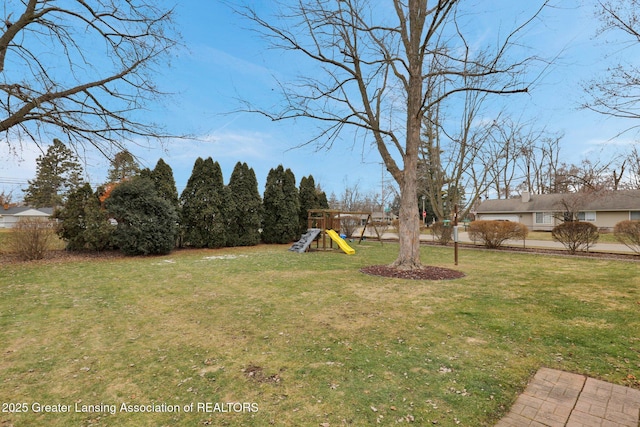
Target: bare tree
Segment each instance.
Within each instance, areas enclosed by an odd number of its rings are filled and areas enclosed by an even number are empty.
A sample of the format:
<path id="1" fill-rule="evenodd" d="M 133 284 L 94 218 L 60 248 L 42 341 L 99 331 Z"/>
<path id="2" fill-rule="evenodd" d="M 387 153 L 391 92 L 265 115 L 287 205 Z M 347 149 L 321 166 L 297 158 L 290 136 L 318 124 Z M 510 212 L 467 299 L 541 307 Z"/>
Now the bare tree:
<path id="1" fill-rule="evenodd" d="M 559 170 L 560 146 L 561 135 L 550 135 L 544 136 L 542 133 L 533 138 L 526 138 L 526 142 L 521 145 L 521 158 L 518 166 L 523 176 L 523 181 L 520 186 L 522 191 L 527 191 L 532 194 L 544 194 L 561 192 L 557 184 L 558 170 Z"/>
<path id="2" fill-rule="evenodd" d="M 549 193 L 557 166 L 560 138 L 549 136 L 544 129 L 539 129 L 529 123 L 514 121 L 511 117 L 507 117 L 494 123 L 493 130 L 489 135 L 492 143 L 488 144 L 491 154 L 489 158 L 494 160 L 487 163 L 490 185 L 499 198 L 511 198 L 519 191 L 525 191 L 536 194 Z"/>
<path id="3" fill-rule="evenodd" d="M 111 148 L 123 149 L 124 142 L 135 137 L 164 137 L 161 125 L 142 122 L 135 112 L 162 93 L 153 83 L 154 67 L 165 67 L 168 63 L 168 54 L 177 45 L 178 35 L 173 29 L 171 10 L 164 10 L 151 0 L 96 0 L 57 2 L 45 0 L 6 1 L 0 32 L 0 70 L 2 77 L 0 84 L 0 130 L 9 144 L 26 138 L 37 142 L 65 136 L 69 143 L 93 146 L 104 152 Z"/>
<path id="4" fill-rule="evenodd" d="M 631 151 L 628 156 L 629 173 L 628 182 L 624 185 L 630 189 L 640 189 L 640 151 L 638 147 L 634 147 Z"/>
<path id="5" fill-rule="evenodd" d="M 492 140 L 493 144 L 487 144 L 490 151 L 490 160 L 485 166 L 489 175 L 490 186 L 495 192 L 498 199 L 502 198 L 507 199 L 511 198 L 512 194 L 516 187 L 514 180 L 516 179 L 517 166 L 527 142 L 521 134 L 522 125 L 515 122 L 508 118 L 494 123 L 493 130 L 489 135 Z"/>
<path id="6" fill-rule="evenodd" d="M 617 190 L 620 182 L 621 176 L 624 172 L 625 164 L 622 163 L 619 170 L 613 169 L 613 164 L 614 160 L 602 160 L 597 158 L 593 160 L 585 158 L 578 165 L 562 163 L 557 170 L 555 186 L 559 189 L 561 193 L 587 193 L 600 192 L 604 190 Z"/>
<path id="7" fill-rule="evenodd" d="M 394 0 L 380 3 L 363 0 L 301 0 L 281 6 L 282 13 L 271 20 L 258 15 L 254 9 L 247 8 L 240 11 L 258 26 L 262 32 L 276 47 L 300 54 L 316 65 L 314 72 L 306 75 L 296 84 L 290 82 L 281 85 L 285 104 L 281 112 L 249 106 L 248 110 L 259 112 L 274 120 L 305 118 L 313 119 L 324 125 L 319 134 L 310 141 L 329 146 L 334 143 L 345 127 L 355 126 L 371 137 L 389 172 L 398 184 L 401 197 L 399 213 L 399 254 L 393 266 L 404 269 L 420 268 L 419 223 L 417 204 L 418 158 L 423 117 L 442 101 L 458 93 L 473 91 L 500 94 L 524 92 L 528 89 L 516 76 L 529 61 L 508 59 L 509 46 L 513 45 L 517 34 L 530 20 L 526 21 L 491 51 L 478 49 L 464 32 L 470 30 L 469 22 L 463 23 L 462 0 Z M 438 96 L 431 96 L 430 90 L 437 81 L 448 81 L 445 90 Z"/>
<path id="8" fill-rule="evenodd" d="M 344 185 L 344 190 L 339 199 L 336 198 L 334 204 L 330 207 L 333 209 L 338 209 L 347 212 L 373 212 L 376 207 L 376 195 L 372 193 L 364 193 L 361 191 L 359 181 L 351 185 L 345 178 Z"/>
<path id="9" fill-rule="evenodd" d="M 495 156 L 487 147 L 490 143 L 490 135 L 493 124 L 478 124 L 477 120 L 482 112 L 483 104 L 490 94 L 486 92 L 469 90 L 464 92 L 459 120 L 451 130 L 445 123 L 457 121 L 447 120 L 441 112 L 442 102 L 426 112 L 423 128 L 423 137 L 419 152 L 419 186 L 428 198 L 435 215 L 440 220 L 450 217 L 456 204 L 460 207 L 460 217 L 465 217 L 480 195 L 484 193 L 488 186 L 488 165 L 495 163 Z M 444 89 L 434 93 L 440 94 Z M 472 86 L 470 81 L 468 87 Z"/>
<path id="10" fill-rule="evenodd" d="M 640 119 L 640 67 L 630 62 L 626 63 L 621 63 L 609 68 L 605 74 L 584 84 L 584 88 L 591 99 L 583 104 L 584 107 L 602 114 L 623 118 Z M 621 33 L 628 40 L 621 42 L 622 50 L 631 47 L 636 47 L 640 40 L 640 0 L 598 0 L 596 14 L 600 19 L 602 25 L 598 32 L 598 36 L 607 33 Z M 640 125 L 632 125 L 631 129 L 636 128 Z M 627 57 L 635 58 L 635 54 Z"/>
<path id="11" fill-rule="evenodd" d="M 0 208 L 4 207 L 5 206 L 7 207 L 11 205 L 12 201 L 12 192 L 10 192 L 6 193 L 3 189 L 1 193 L 0 191 Z"/>

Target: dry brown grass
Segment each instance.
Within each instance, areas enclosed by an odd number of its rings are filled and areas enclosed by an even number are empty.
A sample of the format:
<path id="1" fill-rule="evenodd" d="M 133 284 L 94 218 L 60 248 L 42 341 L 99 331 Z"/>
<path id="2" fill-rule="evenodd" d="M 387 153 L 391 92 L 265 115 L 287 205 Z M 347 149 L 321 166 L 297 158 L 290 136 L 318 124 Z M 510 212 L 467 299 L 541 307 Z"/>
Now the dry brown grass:
<path id="1" fill-rule="evenodd" d="M 280 246 L 177 252 L 165 257 L 81 259 L 6 265 L 0 271 L 0 340 L 5 344 L 0 359 L 0 402 L 19 402 L 135 404 L 163 403 L 184 405 L 201 402 L 248 402 L 257 404 L 260 411 L 239 413 L 69 414 L 3 413 L 0 418 L 9 425 L 93 426 L 220 425 L 361 425 L 402 423 L 475 426 L 494 425 L 540 365 L 564 369 L 638 387 L 634 375 L 638 353 L 640 285 L 636 263 L 463 250 L 459 267 L 467 277 L 452 281 L 409 281 L 368 276 L 358 272 L 362 266 L 391 262 L 395 257 L 395 244 L 356 246 L 353 257 L 336 252 L 295 254 Z M 424 262 L 453 268 L 451 248 L 423 248 Z"/>

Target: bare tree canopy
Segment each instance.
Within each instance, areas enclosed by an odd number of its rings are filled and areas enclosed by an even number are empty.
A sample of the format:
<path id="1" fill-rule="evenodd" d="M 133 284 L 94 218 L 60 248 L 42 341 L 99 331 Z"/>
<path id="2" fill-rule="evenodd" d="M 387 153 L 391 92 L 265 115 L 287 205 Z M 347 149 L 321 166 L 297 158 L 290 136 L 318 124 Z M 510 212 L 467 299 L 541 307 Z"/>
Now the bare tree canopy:
<path id="1" fill-rule="evenodd" d="M 38 143 L 43 140 L 51 140 L 51 136 L 66 137 L 69 143 L 93 146 L 104 152 L 111 148 L 122 149 L 124 141 L 137 137 L 162 137 L 162 128 L 155 124 L 142 122 L 135 112 L 161 93 L 155 85 L 152 76 L 155 67 L 167 66 L 170 50 L 176 46 L 178 38 L 172 26 L 172 10 L 162 10 L 155 1 L 147 0 L 6 0 L 4 4 L 0 33 L 0 130 L 8 144 L 27 139 Z"/>
<path id="2" fill-rule="evenodd" d="M 399 214 L 399 255 L 393 266 L 405 269 L 420 268 L 419 239 L 419 221 L 417 205 L 417 173 L 422 124 L 425 115 L 445 99 L 469 92 L 500 94 L 527 92 L 527 86 L 522 80 L 522 74 L 532 58 L 510 58 L 510 47 L 518 43 L 519 32 L 537 15 L 547 2 L 540 0 L 540 7 L 534 15 L 517 24 L 502 40 L 485 48 L 478 46 L 479 35 L 469 31 L 475 12 L 475 4 L 461 0 L 398 0 L 380 1 L 358 0 L 299 0 L 279 3 L 281 14 L 273 19 L 261 16 L 252 8 L 241 9 L 241 13 L 257 25 L 263 35 L 272 41 L 275 47 L 296 53 L 315 64 L 315 69 L 295 82 L 283 82 L 281 86 L 285 106 L 279 111 L 267 110 L 250 106 L 249 110 L 259 112 L 275 120 L 305 118 L 312 119 L 324 126 L 313 142 L 330 147 L 347 127 L 353 127 L 377 148 L 388 170 L 398 184 L 401 198 Z"/>
<path id="3" fill-rule="evenodd" d="M 620 63 L 608 69 L 606 73 L 586 83 L 585 89 L 590 99 L 582 106 L 602 114 L 621 118 L 640 119 L 640 67 L 629 61 Z M 640 45 L 640 0 L 597 0 L 596 14 L 600 19 L 602 25 L 598 32 L 599 36 L 608 33 L 621 33 L 625 39 L 619 43 L 617 51 L 626 52 L 625 58 L 635 58 L 637 54 L 630 54 L 629 50 Z M 640 127 L 640 125 L 632 125 L 631 129 Z"/>

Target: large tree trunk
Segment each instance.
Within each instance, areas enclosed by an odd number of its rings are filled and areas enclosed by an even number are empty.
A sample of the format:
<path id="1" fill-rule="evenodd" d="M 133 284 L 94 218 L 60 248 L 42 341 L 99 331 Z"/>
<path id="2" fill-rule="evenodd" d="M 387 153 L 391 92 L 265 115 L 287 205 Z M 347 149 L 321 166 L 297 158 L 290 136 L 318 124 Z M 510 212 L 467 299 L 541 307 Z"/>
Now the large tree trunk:
<path id="1" fill-rule="evenodd" d="M 413 269 L 420 268 L 419 211 L 417 205 L 417 176 L 418 156 L 421 139 L 421 127 L 424 114 L 423 105 L 423 65 L 424 59 L 421 48 L 421 36 L 424 25 L 426 4 L 421 4 L 416 0 L 411 0 L 409 6 L 409 23 L 410 31 L 403 33 L 403 41 L 409 64 L 409 76 L 407 88 L 407 109 L 405 150 L 403 156 L 403 171 L 396 170 L 394 176 L 400 188 L 399 235 L 399 256 L 392 265 L 401 269 Z"/>
<path id="2" fill-rule="evenodd" d="M 416 201 L 417 199 L 417 192 L 416 179 L 412 179 L 406 176 L 410 171 L 406 169 L 404 173 L 405 177 L 400 187 L 401 197 L 401 201 L 399 213 L 399 227 L 398 231 L 399 239 L 399 251 L 398 258 L 394 261 L 393 266 L 402 269 L 411 269 L 420 268 L 421 264 L 420 259 L 420 247 L 419 240 L 420 228 L 419 213 Z M 416 174 L 416 170 L 414 168 L 411 173 Z"/>
<path id="3" fill-rule="evenodd" d="M 421 61 L 413 60 L 412 65 L 407 104 L 408 110 L 406 125 L 407 132 L 406 137 L 406 150 L 403 157 L 403 170 L 395 176 L 400 188 L 399 235 L 399 256 L 392 265 L 401 269 L 411 269 L 420 268 L 421 264 L 420 257 L 420 245 L 419 236 L 420 232 L 419 213 L 417 203 L 417 171 L 422 119 L 422 87 L 421 83 L 422 77 L 421 73 L 422 69 Z"/>

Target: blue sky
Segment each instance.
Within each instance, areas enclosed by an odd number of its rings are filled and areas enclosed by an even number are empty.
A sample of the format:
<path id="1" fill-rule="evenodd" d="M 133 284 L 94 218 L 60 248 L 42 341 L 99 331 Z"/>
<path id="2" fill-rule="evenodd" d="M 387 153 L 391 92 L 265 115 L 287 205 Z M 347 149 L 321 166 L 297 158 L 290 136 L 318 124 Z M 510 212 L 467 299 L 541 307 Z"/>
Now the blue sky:
<path id="1" fill-rule="evenodd" d="M 391 177 L 383 174 L 378 153 L 372 147 L 348 134 L 329 150 L 309 146 L 293 148 L 309 140 L 314 124 L 307 122 L 271 122 L 259 116 L 247 113 L 232 113 L 240 107 L 238 99 L 245 99 L 263 106 L 277 105 L 280 101 L 274 77 L 282 81 L 292 80 L 304 64 L 292 61 L 290 55 L 270 49 L 250 28 L 251 24 L 234 13 L 220 1 L 191 2 L 177 4 L 177 21 L 187 49 L 178 53 L 171 66 L 157 75 L 160 88 L 175 93 L 161 105 L 152 105 L 147 113 L 156 121 L 165 124 L 170 133 L 195 135 L 193 140 L 178 140 L 161 147 L 130 146 L 130 150 L 141 159 L 143 166 L 153 167 L 160 156 L 172 167 L 179 192 L 184 188 L 196 158 L 210 156 L 221 164 L 226 183 L 236 162 L 243 161 L 255 170 L 262 193 L 268 170 L 280 164 L 292 169 L 298 179 L 311 174 L 329 195 L 334 191 L 338 196 L 346 185 L 358 185 L 361 191 L 380 192 L 381 181 L 391 182 Z M 594 35 L 598 24 L 593 18 L 594 6 L 592 0 L 555 0 L 563 6 L 546 9 L 524 34 L 520 42 L 528 48 L 514 54 L 534 54 L 554 61 L 526 94 L 499 100 L 516 116 L 526 121 L 534 121 L 552 133 L 562 133 L 562 160 L 577 163 L 584 157 L 606 158 L 625 148 L 634 138 L 634 134 L 617 135 L 634 124 L 627 121 L 614 120 L 577 108 L 583 98 L 581 83 L 606 71 L 607 67 L 618 62 L 620 56 L 633 57 L 633 53 Z M 476 1 L 477 7 L 493 7 L 492 13 L 480 15 L 475 22 L 478 39 L 489 40 L 504 34 L 533 10 L 532 1 L 497 0 L 492 2 Z M 13 192 L 14 200 L 20 199 L 27 180 L 35 177 L 37 151 L 26 142 L 16 156 L 8 154 L 6 144 L 0 145 L 0 191 Z M 104 182 L 109 162 L 97 153 L 87 152 L 85 156 L 88 179 L 95 185 Z M 259 6 L 267 12 L 271 1 Z"/>

